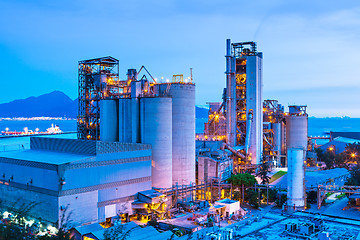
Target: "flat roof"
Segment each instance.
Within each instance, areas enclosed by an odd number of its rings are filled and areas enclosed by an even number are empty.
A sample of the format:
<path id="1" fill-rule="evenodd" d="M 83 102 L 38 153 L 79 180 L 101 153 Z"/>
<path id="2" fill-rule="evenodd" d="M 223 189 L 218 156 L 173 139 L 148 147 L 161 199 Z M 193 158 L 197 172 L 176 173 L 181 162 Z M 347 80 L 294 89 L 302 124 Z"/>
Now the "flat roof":
<path id="1" fill-rule="evenodd" d="M 57 165 L 78 161 L 90 158 L 92 158 L 95 156 L 89 155 L 77 154 L 73 153 L 57 152 L 53 151 L 33 150 L 21 150 L 23 151 L 1 152 L 0 154 L 0 158 L 5 158 L 22 160 L 36 162 L 52 164 Z"/>
<path id="2" fill-rule="evenodd" d="M 93 224 L 85 225 L 73 228 L 76 230 L 82 235 L 88 234 L 92 232 L 97 231 L 103 230 L 103 228 L 99 223 L 95 223 Z"/>
<path id="3" fill-rule="evenodd" d="M 215 202 L 218 203 L 231 204 L 239 201 L 229 199 L 225 198 L 227 199 L 223 199 Z"/>
<path id="4" fill-rule="evenodd" d="M 322 184 L 327 180 L 335 178 L 349 174 L 348 170 L 344 168 L 336 168 L 334 169 L 327 170 L 313 171 L 306 171 L 305 174 L 305 183 L 307 188 L 317 186 L 318 184 Z M 286 174 L 274 185 L 277 187 L 287 187 L 287 180 L 288 174 Z"/>
<path id="5" fill-rule="evenodd" d="M 153 198 L 162 197 L 160 196 L 164 196 L 166 195 L 162 193 L 152 189 L 151 190 L 147 190 L 139 192 L 139 194 L 141 194 L 147 197 L 152 199 Z"/>

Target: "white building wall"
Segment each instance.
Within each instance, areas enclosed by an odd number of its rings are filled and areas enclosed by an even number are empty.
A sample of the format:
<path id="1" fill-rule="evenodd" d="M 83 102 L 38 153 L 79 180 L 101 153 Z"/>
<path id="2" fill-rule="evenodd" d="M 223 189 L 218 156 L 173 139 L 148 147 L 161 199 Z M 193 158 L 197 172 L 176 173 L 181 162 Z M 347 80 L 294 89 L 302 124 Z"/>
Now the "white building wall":
<path id="1" fill-rule="evenodd" d="M 58 185 L 59 181 L 56 169 L 56 165 L 48 166 L 53 168 L 53 170 L 46 169 L 28 166 L 19 165 L 15 165 L 8 163 L 4 163 L 0 162 L 0 175 L 1 173 L 0 180 L 5 174 L 5 179 L 18 183 L 43 188 L 56 191 L 58 190 Z"/>
<path id="2" fill-rule="evenodd" d="M 75 226 L 80 224 L 97 222 L 98 218 L 98 211 L 97 207 L 98 197 L 98 191 L 93 191 L 89 192 L 81 193 L 65 196 L 59 197 L 59 201 L 58 210 L 60 216 L 65 212 L 60 209 L 68 208 L 65 214 L 66 217 L 70 213 L 70 219 Z"/>

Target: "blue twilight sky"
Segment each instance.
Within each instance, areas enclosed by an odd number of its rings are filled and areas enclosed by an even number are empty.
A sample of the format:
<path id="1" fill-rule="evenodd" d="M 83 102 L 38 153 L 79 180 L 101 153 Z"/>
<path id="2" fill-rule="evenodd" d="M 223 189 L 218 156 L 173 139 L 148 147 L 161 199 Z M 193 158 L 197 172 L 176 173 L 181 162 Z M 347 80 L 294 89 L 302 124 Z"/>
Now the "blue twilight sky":
<path id="1" fill-rule="evenodd" d="M 341 116 L 360 117 L 360 44 L 360 2 L 355 0 L 319 0 L 315 1 L 299 0 L 266 0 L 258 1 L 222 0 L 177 0 L 131 0 L 127 1 L 111 0 L 51 0 L 0 0 L 0 76 L 2 87 L 0 103 L 42 94 L 55 90 L 63 91 L 73 99 L 77 97 L 77 64 L 79 60 L 110 55 L 120 60 L 121 78 L 125 78 L 126 68 L 140 68 L 143 64 L 156 77 L 170 78 L 174 74 L 182 74 L 189 77 L 189 68 L 193 67 L 193 74 L 196 85 L 196 104 L 202 105 L 210 101 L 220 101 L 223 87 L 225 86 L 225 38 L 231 38 L 233 42 L 252 41 L 258 42 L 258 50 L 264 52 L 264 99 L 277 99 L 283 104 L 307 104 L 310 116 Z"/>

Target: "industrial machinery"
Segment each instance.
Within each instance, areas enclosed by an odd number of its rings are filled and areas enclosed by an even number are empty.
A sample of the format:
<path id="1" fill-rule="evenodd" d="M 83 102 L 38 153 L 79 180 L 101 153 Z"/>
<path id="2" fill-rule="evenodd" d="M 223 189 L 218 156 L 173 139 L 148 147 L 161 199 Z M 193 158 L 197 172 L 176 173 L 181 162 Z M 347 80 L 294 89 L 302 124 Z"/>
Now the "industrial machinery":
<path id="1" fill-rule="evenodd" d="M 79 139 L 98 140 L 100 139 L 100 128 L 99 124 L 100 114 L 100 100 L 107 98 L 115 98 L 124 87 L 119 82 L 118 74 L 119 72 L 119 61 L 112 57 L 104 57 L 100 58 L 80 61 L 78 71 L 79 71 L 78 78 L 79 95 L 77 131 Z"/>
<path id="2" fill-rule="evenodd" d="M 209 104 L 208 121 L 209 122 L 205 123 L 204 130 L 204 137 L 205 139 L 216 140 L 225 140 L 226 136 L 226 120 L 225 115 L 223 109 L 224 104 L 220 102 L 211 102 L 207 104 Z"/>
<path id="3" fill-rule="evenodd" d="M 152 94 L 151 89 L 152 85 L 157 82 L 143 65 L 138 72 L 134 69 L 128 69 L 128 80 L 119 80 L 119 60 L 109 56 L 107 57 L 98 58 L 87 60 L 79 61 L 78 70 L 78 78 L 79 96 L 77 130 L 79 139 L 96 140 L 100 140 L 100 100 L 111 100 L 131 97 L 131 83 L 135 81 L 141 82 L 137 86 L 142 95 Z M 138 78 L 139 74 L 144 69 L 152 79 L 152 82 L 148 81 L 145 74 L 139 81 Z M 115 104 L 110 102 L 104 104 Z M 103 106 L 107 108 L 111 106 Z"/>
<path id="4" fill-rule="evenodd" d="M 230 39 L 226 40 L 226 87 L 224 91 L 222 103 L 210 103 L 209 117 L 208 121 L 205 125 L 205 131 L 202 139 L 209 140 L 225 140 L 225 147 L 234 153 L 234 172 L 239 172 L 249 168 L 256 169 L 256 164 L 260 164 L 262 158 L 263 146 L 263 115 L 262 111 L 263 107 L 262 98 L 262 53 L 257 51 L 256 42 L 251 42 L 231 43 Z"/>
<path id="5" fill-rule="evenodd" d="M 307 121 L 306 106 L 289 106 L 289 113 L 285 113 L 284 108 L 277 100 L 262 100 L 262 64 L 263 54 L 257 51 L 257 47 L 255 42 L 249 42 L 231 43 L 230 39 L 226 40 L 226 87 L 223 94 L 223 102 L 215 103 L 211 102 L 209 110 L 208 118 L 203 135 L 198 134 L 196 139 L 204 141 L 225 141 L 223 146 L 233 153 L 234 167 L 234 173 L 241 172 L 248 170 L 256 170 L 258 165 L 263 161 L 268 161 L 272 163 L 272 166 L 283 167 L 287 166 L 287 148 L 303 148 L 307 151 Z"/>
<path id="6" fill-rule="evenodd" d="M 240 145 L 245 147 L 246 158 L 245 162 L 251 164 L 259 164 L 261 160 L 263 148 L 263 127 L 262 104 L 262 53 L 257 51 L 256 42 L 251 42 L 231 43 L 230 39 L 227 39 L 226 54 L 226 99 L 225 103 L 226 119 L 226 142 L 232 147 Z"/>
<path id="7" fill-rule="evenodd" d="M 110 57 L 79 61 L 79 104 L 78 139 L 97 140 L 112 142 L 144 143 L 152 145 L 152 183 L 154 188 L 170 188 L 174 185 L 190 185 L 195 183 L 195 86 L 192 82 L 192 77 L 184 79 L 182 74 L 174 75 L 172 82 L 159 83 L 143 65 L 138 72 L 136 69 L 128 69 L 127 80 L 119 80 L 119 63 L 117 59 Z M 149 81 L 144 74 L 140 79 L 139 75 L 142 70 L 146 71 L 151 80 Z"/>
<path id="8" fill-rule="evenodd" d="M 277 100 L 264 100 L 263 107 L 264 134 L 264 144 L 263 142 L 264 149 L 263 154 L 267 159 L 272 161 L 275 166 L 284 166 L 286 155 L 285 129 L 285 119 L 284 106 L 280 105 Z"/>

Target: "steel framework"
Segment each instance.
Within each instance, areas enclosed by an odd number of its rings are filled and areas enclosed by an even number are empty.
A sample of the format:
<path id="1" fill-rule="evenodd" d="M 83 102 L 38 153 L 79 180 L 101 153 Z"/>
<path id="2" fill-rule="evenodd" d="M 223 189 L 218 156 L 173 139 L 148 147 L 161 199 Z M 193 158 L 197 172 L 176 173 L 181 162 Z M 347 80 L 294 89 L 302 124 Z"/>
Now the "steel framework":
<path id="1" fill-rule="evenodd" d="M 285 122 L 285 115 L 283 105 L 279 104 L 277 100 L 264 100 L 263 105 L 263 121 L 271 123 L 271 124 Z M 268 157 L 279 155 L 279 153 L 275 152 L 274 149 L 274 133 L 273 129 L 264 129 L 263 154 Z"/>
<path id="2" fill-rule="evenodd" d="M 77 130 L 79 139 L 98 140 L 100 139 L 100 128 L 99 124 L 100 116 L 100 99 L 113 98 L 121 94 L 120 90 L 124 82 L 119 82 L 119 60 L 109 56 L 107 57 L 99 58 L 81 61 L 79 61 L 78 70 L 78 91 L 79 95 L 78 102 L 78 113 Z"/>

